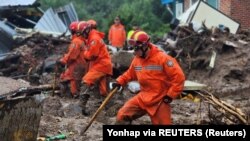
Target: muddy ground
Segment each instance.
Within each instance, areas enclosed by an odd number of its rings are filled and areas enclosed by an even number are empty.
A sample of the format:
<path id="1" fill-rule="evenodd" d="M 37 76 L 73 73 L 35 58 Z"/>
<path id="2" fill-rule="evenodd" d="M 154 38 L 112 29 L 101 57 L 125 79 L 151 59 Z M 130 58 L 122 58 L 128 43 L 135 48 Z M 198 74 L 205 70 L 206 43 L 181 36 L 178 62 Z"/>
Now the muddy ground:
<path id="1" fill-rule="evenodd" d="M 124 103 L 128 99 L 134 95 L 126 89 L 121 93 L 116 94 L 83 136 L 82 132 L 88 123 L 93 114 L 101 104 L 101 103 L 104 98 L 95 93 L 92 94 L 88 104 L 88 108 L 90 112 L 90 116 L 85 116 L 81 114 L 81 110 L 78 99 L 73 99 L 68 96 L 51 96 L 51 92 L 46 93 L 46 97 L 43 101 L 43 116 L 42 114 L 39 130 L 39 136 L 50 136 L 62 133 L 67 134 L 67 141 L 75 140 L 96 141 L 102 140 L 102 125 L 115 123 L 115 117 L 118 110 Z M 187 79 L 208 85 L 208 91 L 213 92 L 216 96 L 225 101 L 242 110 L 246 115 L 250 116 L 250 101 L 249 97 L 250 89 L 250 78 L 249 74 L 250 68 L 250 44 L 242 45 L 237 48 L 230 48 L 229 50 L 220 52 L 222 45 L 219 41 L 219 43 L 208 43 L 207 46 L 216 46 L 218 52 L 214 69 L 209 69 L 206 67 L 188 69 L 186 63 L 180 62 L 186 75 Z M 18 62 L 15 63 L 19 68 L 9 73 L 2 73 L 3 76 L 28 81 L 30 85 L 53 84 L 53 69 L 48 66 L 46 72 L 44 66 L 40 64 L 47 63 L 43 61 L 54 55 L 56 56 L 52 61 L 61 56 L 67 50 L 67 43 L 53 40 L 47 38 L 36 36 L 25 41 L 18 47 L 13 50 L 18 51 L 22 54 Z M 204 101 L 198 102 L 194 102 L 190 100 L 178 99 L 171 103 L 173 124 L 189 125 L 192 124 L 225 124 L 225 118 L 222 114 L 217 112 Z M 134 121 L 133 124 L 151 124 L 150 119 L 146 115 Z M 237 39 L 242 39 L 249 42 L 250 32 L 245 32 L 240 35 L 235 35 Z M 11 82 L 7 88 L 16 89 L 15 83 Z M 0 78 L 0 83 L 5 82 L 7 78 Z M 28 73 L 29 71 L 32 77 L 22 76 L 23 75 Z M 1 67 L 6 67 L 6 64 L 1 64 Z"/>

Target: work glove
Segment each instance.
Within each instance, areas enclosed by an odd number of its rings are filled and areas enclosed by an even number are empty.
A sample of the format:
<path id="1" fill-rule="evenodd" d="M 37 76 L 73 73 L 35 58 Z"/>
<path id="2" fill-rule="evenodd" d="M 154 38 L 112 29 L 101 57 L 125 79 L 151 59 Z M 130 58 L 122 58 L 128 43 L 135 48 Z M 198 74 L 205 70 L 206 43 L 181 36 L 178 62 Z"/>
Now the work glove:
<path id="1" fill-rule="evenodd" d="M 119 91 L 121 91 L 123 89 L 121 85 L 122 84 L 120 84 L 117 82 L 113 82 L 112 85 L 112 89 L 118 88 L 116 89 Z"/>
<path id="2" fill-rule="evenodd" d="M 168 104 L 171 103 L 173 99 L 171 97 L 167 96 L 166 95 L 163 99 L 164 102 Z"/>
<path id="3" fill-rule="evenodd" d="M 56 63 L 56 65 L 62 68 L 66 67 L 65 66 L 65 64 L 63 64 L 60 60 L 57 60 Z"/>

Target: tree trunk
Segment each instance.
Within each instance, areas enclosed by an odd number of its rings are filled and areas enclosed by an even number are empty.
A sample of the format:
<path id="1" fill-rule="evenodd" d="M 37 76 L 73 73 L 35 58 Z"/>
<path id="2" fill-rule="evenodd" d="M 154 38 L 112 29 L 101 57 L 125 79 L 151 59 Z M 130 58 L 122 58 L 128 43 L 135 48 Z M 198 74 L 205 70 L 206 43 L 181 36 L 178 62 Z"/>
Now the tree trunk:
<path id="1" fill-rule="evenodd" d="M 0 140 L 3 141 L 36 141 L 37 139 L 38 130 L 42 111 L 41 101 L 36 100 L 32 97 L 26 97 L 24 98 L 15 99 L 0 101 Z"/>

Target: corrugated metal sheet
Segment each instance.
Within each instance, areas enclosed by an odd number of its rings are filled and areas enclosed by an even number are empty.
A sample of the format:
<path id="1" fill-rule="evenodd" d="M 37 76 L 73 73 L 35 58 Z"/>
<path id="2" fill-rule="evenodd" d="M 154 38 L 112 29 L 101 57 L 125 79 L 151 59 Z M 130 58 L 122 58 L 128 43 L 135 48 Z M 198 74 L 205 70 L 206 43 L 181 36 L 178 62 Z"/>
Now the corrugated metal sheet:
<path id="1" fill-rule="evenodd" d="M 58 15 L 55 14 L 52 8 L 49 8 L 44 14 L 40 20 L 38 22 L 34 28 L 35 29 L 39 31 L 45 31 L 59 33 L 63 33 L 67 31 L 67 28 L 58 16 Z"/>
<path id="2" fill-rule="evenodd" d="M 0 7 L 11 6 L 26 6 L 34 4 L 36 1 L 37 0 L 0 0 Z"/>
<path id="3" fill-rule="evenodd" d="M 0 54 L 8 52 L 11 48 L 12 50 L 13 44 L 14 42 L 12 37 L 16 34 L 15 30 L 11 28 L 2 21 L 0 21 Z"/>
<path id="4" fill-rule="evenodd" d="M 74 21 L 78 21 L 78 19 L 79 21 L 78 16 L 74 7 L 73 3 L 72 2 L 62 7 L 60 7 L 56 9 L 55 10 L 55 11 L 63 22 L 64 22 L 64 24 L 68 27 L 70 23 Z"/>
<path id="5" fill-rule="evenodd" d="M 71 22 L 76 21 L 78 21 L 78 16 L 73 5 L 73 3 L 69 3 L 71 4 L 66 5 L 65 8 L 68 14 L 71 21 Z"/>

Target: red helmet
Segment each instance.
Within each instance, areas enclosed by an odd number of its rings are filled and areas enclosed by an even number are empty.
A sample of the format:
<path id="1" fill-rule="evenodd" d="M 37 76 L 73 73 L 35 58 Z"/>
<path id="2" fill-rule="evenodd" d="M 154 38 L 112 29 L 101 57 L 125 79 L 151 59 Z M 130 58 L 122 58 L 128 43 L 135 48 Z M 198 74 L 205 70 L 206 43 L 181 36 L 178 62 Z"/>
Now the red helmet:
<path id="1" fill-rule="evenodd" d="M 77 32 L 83 33 L 84 31 L 90 27 L 90 24 L 89 23 L 85 21 L 82 21 L 78 23 L 77 28 Z"/>
<path id="2" fill-rule="evenodd" d="M 77 29 L 78 23 L 80 22 L 76 21 L 73 21 L 69 26 L 69 28 L 70 30 L 75 32 Z"/>
<path id="3" fill-rule="evenodd" d="M 96 27 L 97 26 L 97 22 L 95 20 L 91 19 L 86 22 L 89 23 L 92 27 Z"/>
<path id="4" fill-rule="evenodd" d="M 147 44 L 149 42 L 150 38 L 150 37 L 146 32 L 142 31 L 135 31 L 131 36 L 129 40 L 128 41 L 129 45 L 134 46 L 145 44 Z"/>

